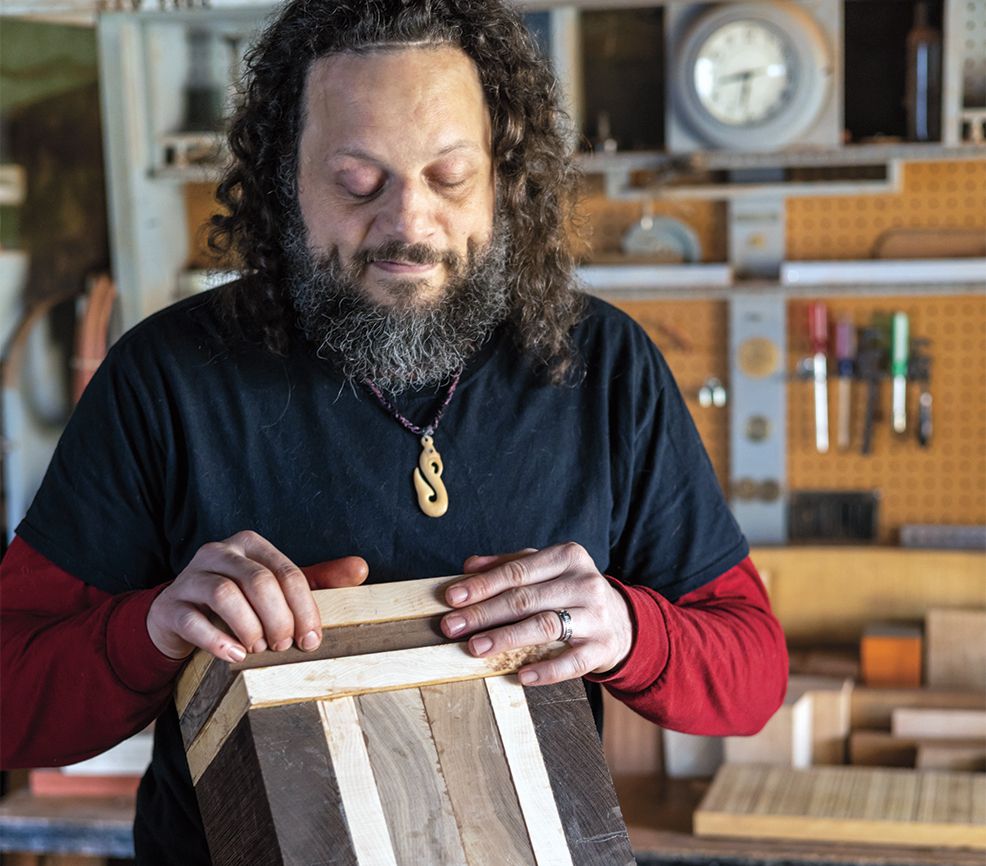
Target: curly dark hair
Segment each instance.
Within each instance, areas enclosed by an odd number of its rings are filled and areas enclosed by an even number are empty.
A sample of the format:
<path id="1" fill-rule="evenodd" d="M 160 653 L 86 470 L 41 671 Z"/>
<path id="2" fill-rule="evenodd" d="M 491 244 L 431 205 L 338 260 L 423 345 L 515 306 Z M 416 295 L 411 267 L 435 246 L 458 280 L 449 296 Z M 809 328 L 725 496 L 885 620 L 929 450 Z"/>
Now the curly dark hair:
<path id="1" fill-rule="evenodd" d="M 297 150 L 304 118 L 303 95 L 307 75 L 314 60 L 334 53 L 371 51 L 383 45 L 419 42 L 458 45 L 476 65 L 492 120 L 492 156 L 498 179 L 498 199 L 513 242 L 511 253 L 510 317 L 519 347 L 558 384 L 572 376 L 580 366 L 571 343 L 571 330 L 584 314 L 584 296 L 573 288 L 574 261 L 567 233 L 577 196 L 578 174 L 572 163 L 568 119 L 560 108 L 558 83 L 518 13 L 496 0 L 291 0 L 269 24 L 246 56 L 245 86 L 227 136 L 232 157 L 215 195 L 227 212 L 213 216 L 208 245 L 220 258 L 235 259 L 242 271 L 256 276 L 219 294 L 225 314 L 238 330 L 280 355 L 287 349 L 294 313 L 282 279 L 281 228 L 297 206 Z"/>

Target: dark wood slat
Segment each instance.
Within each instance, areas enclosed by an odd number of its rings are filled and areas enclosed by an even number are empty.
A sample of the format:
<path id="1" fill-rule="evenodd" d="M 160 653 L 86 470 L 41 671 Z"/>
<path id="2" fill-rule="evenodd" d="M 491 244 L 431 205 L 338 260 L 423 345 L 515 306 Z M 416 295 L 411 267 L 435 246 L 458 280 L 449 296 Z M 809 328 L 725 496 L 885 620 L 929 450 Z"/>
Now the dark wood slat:
<path id="1" fill-rule="evenodd" d="M 316 704 L 308 703 L 251 710 L 239 723 L 195 787 L 215 866 L 245 866 L 262 863 L 274 866 L 358 866 Z"/>
<path id="2" fill-rule="evenodd" d="M 212 661 L 180 719 L 180 725 L 186 749 L 190 746 L 240 670 L 365 654 L 442 644 L 448 640 L 439 629 L 439 616 L 412 620 L 364 624 L 324 629 L 322 642 L 316 651 L 309 653 L 294 648 L 281 652 L 268 651 L 250 655 L 242 662 L 234 664 L 216 659 Z"/>
<path id="3" fill-rule="evenodd" d="M 491 853 L 495 851 L 498 862 L 505 864 L 526 864 L 534 861 L 525 823 L 515 792 L 483 679 L 422 687 L 421 692 L 442 769 L 459 826 L 467 861 L 471 864 L 487 863 Z"/>
<path id="4" fill-rule="evenodd" d="M 370 760 L 390 834 L 397 863 L 401 866 L 419 866 L 424 863 L 440 866 L 465 866 L 466 860 L 458 828 L 420 692 L 416 688 L 363 695 L 356 700 Z"/>
<path id="5" fill-rule="evenodd" d="M 528 704 L 573 861 L 577 866 L 633 866 L 634 860 L 627 832 L 581 681 L 576 680 L 552 685 L 525 687 Z"/>

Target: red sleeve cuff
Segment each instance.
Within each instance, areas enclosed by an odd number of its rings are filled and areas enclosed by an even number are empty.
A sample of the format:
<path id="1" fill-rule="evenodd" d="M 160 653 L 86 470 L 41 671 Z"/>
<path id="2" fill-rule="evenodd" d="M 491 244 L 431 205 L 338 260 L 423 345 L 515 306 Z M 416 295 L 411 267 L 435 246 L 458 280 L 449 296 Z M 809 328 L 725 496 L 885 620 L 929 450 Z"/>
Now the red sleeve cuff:
<path id="1" fill-rule="evenodd" d="M 669 642 L 667 625 L 659 603 L 652 594 L 639 587 L 626 585 L 607 575 L 612 586 L 619 591 L 627 603 L 633 627 L 633 639 L 630 651 L 621 663 L 611 670 L 600 674 L 590 674 L 585 679 L 602 684 L 616 691 L 634 693 L 639 692 L 653 685 L 658 676 L 654 672 L 663 672 L 668 660 Z"/>
<path id="2" fill-rule="evenodd" d="M 174 659 L 161 652 L 151 640 L 146 625 L 149 608 L 157 596 L 168 584 L 125 594 L 111 612 L 106 625 L 106 652 L 108 661 L 117 678 L 129 689 L 138 693 L 153 694 L 171 686 L 186 659 Z"/>

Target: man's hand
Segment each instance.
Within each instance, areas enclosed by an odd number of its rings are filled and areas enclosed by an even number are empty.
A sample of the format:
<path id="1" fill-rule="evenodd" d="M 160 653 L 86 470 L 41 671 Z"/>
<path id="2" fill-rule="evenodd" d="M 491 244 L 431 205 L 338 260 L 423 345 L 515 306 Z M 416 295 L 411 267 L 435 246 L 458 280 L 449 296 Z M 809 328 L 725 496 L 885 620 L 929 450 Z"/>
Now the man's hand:
<path id="1" fill-rule="evenodd" d="M 529 550 L 505 556 L 473 556 L 465 562 L 464 572 L 474 575 L 452 585 L 446 592 L 446 601 L 457 610 L 444 616 L 441 627 L 447 636 L 459 638 L 470 634 L 469 649 L 475 656 L 486 656 L 512 649 L 551 642 L 561 637 L 561 625 L 557 610 L 567 609 L 571 617 L 572 636 L 569 649 L 556 658 L 522 668 L 519 673 L 522 684 L 550 684 L 612 669 L 626 657 L 632 646 L 632 623 L 627 605 L 620 593 L 599 573 L 586 550 L 574 542 L 537 551 Z"/>
<path id="2" fill-rule="evenodd" d="M 308 570 L 309 577 L 269 542 L 254 532 L 243 531 L 221 542 L 204 544 L 170 585 L 159 594 L 148 611 L 147 628 L 152 641 L 162 653 L 173 658 L 185 658 L 198 646 L 226 661 L 242 661 L 248 651 L 285 650 L 293 644 L 310 652 L 321 643 L 321 621 L 311 589 L 360 585 L 367 578 L 368 564 L 360 557 L 348 557 L 328 562 Z M 215 624 L 209 614 L 217 615 L 228 628 L 228 633 Z"/>

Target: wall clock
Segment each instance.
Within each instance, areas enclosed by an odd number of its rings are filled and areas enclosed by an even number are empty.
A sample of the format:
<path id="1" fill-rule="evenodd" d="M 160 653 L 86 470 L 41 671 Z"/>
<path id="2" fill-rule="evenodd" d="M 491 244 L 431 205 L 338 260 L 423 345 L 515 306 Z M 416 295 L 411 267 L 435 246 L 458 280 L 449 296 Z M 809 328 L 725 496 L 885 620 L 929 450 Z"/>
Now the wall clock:
<path id="1" fill-rule="evenodd" d="M 838 147 L 841 136 L 841 7 L 838 0 L 762 0 L 755 2 L 669 4 L 665 29 L 668 63 L 667 142 L 670 152 L 686 152 L 703 149 L 770 151 L 797 144 Z"/>

